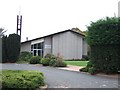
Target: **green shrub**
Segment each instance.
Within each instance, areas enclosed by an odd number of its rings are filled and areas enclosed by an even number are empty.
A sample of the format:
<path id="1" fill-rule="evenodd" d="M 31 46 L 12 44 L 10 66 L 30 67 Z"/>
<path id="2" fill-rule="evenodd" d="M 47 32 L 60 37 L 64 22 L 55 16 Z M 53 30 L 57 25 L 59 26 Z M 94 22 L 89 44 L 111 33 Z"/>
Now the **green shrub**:
<path id="1" fill-rule="evenodd" d="M 56 57 L 52 54 L 46 54 L 44 57 L 44 58 L 55 59 Z"/>
<path id="2" fill-rule="evenodd" d="M 108 73 L 106 74 L 113 73 L 117 73 L 120 69 L 120 60 L 119 62 L 120 58 L 120 31 L 118 27 L 120 27 L 120 18 L 115 17 L 109 18 L 108 17 L 105 19 L 101 19 L 95 22 L 92 22 L 90 26 L 88 26 L 88 32 L 87 39 L 88 43 L 90 46 L 90 59 L 93 65 L 93 68 L 97 70 L 99 72 Z"/>
<path id="3" fill-rule="evenodd" d="M 83 67 L 85 68 L 82 68 L 78 71 L 84 72 L 88 72 L 89 68 L 87 67 Z"/>
<path id="4" fill-rule="evenodd" d="M 97 72 L 97 70 L 95 68 L 91 67 L 92 68 L 89 68 L 88 72 L 92 75 L 96 74 Z"/>
<path id="5" fill-rule="evenodd" d="M 98 45 L 94 46 L 91 46 L 91 61 L 93 65 L 94 63 L 94 66 L 92 66 L 101 72 L 108 74 L 115 73 L 117 73 L 120 69 L 120 61 L 119 63 L 120 57 L 120 49 L 118 48 L 120 48 L 118 44 L 118 46 L 116 45 L 106 45 L 108 46 L 104 45 Z"/>
<path id="6" fill-rule="evenodd" d="M 63 59 L 59 57 L 55 57 L 57 58 L 51 60 L 49 64 L 50 66 L 57 67 L 66 67 L 67 65 L 64 61 L 63 63 Z"/>
<path id="7" fill-rule="evenodd" d="M 89 61 L 88 63 L 87 61 L 87 66 L 85 67 L 91 68 L 93 65 L 91 61 Z"/>
<path id="8" fill-rule="evenodd" d="M 51 61 L 50 59 L 49 66 L 55 66 L 56 60 L 57 59 L 52 59 Z"/>
<path id="9" fill-rule="evenodd" d="M 17 89 L 22 88 L 29 90 L 32 90 L 30 89 L 35 90 L 37 88 L 39 88 L 39 86 L 44 86 L 45 85 L 44 78 L 43 74 L 41 72 L 35 71 L 20 70 L 3 70 L 2 73 L 2 88 L 5 90 L 7 90 L 11 88 L 17 88 L 15 89 L 19 88 Z"/>
<path id="10" fill-rule="evenodd" d="M 89 60 L 89 57 L 86 55 L 82 55 L 82 57 L 81 61 L 85 61 Z"/>
<path id="11" fill-rule="evenodd" d="M 50 59 L 48 58 L 42 58 L 41 61 L 42 65 L 45 66 L 49 66 Z"/>
<path id="12" fill-rule="evenodd" d="M 81 61 L 88 61 L 84 58 L 83 58 L 81 59 L 79 60 Z"/>
<path id="13" fill-rule="evenodd" d="M 68 65 L 66 63 L 62 61 L 52 60 L 51 60 L 49 64 L 50 66 L 57 67 L 66 67 Z"/>
<path id="14" fill-rule="evenodd" d="M 90 60 L 88 63 L 87 61 L 87 66 L 83 68 L 82 67 L 79 71 L 85 72 L 89 72 L 89 69 L 93 66 Z"/>
<path id="15" fill-rule="evenodd" d="M 65 62 L 56 60 L 55 64 L 54 62 L 54 67 L 66 67 L 67 65 Z"/>
<path id="16" fill-rule="evenodd" d="M 32 58 L 31 56 L 30 63 L 31 64 L 39 64 L 41 60 L 41 57 L 39 56 L 33 56 Z"/>
<path id="17" fill-rule="evenodd" d="M 29 52 L 26 51 L 22 52 L 21 52 L 19 57 L 19 61 L 29 61 L 32 56 L 33 55 Z"/>
<path id="18" fill-rule="evenodd" d="M 64 61 L 81 61 L 81 59 L 67 59 Z"/>
<path id="19" fill-rule="evenodd" d="M 57 57 L 51 54 L 47 54 L 43 59 L 42 57 L 41 64 L 42 62 L 43 66 L 47 66 L 60 67 L 66 67 L 67 65 L 64 61 L 63 63 L 63 59 L 59 57 Z"/>

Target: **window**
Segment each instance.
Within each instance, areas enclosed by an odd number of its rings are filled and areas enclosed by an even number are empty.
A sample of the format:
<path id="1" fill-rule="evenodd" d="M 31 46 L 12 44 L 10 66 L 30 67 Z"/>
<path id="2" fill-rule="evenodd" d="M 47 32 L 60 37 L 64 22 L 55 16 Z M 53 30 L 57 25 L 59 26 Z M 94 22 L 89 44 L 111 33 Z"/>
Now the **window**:
<path id="1" fill-rule="evenodd" d="M 38 49 L 42 49 L 41 44 L 42 43 L 38 43 Z"/>
<path id="2" fill-rule="evenodd" d="M 34 44 L 34 49 L 37 49 L 37 44 Z"/>
<path id="3" fill-rule="evenodd" d="M 36 50 L 33 51 L 34 56 L 38 55 L 37 54 Z"/>
<path id="4" fill-rule="evenodd" d="M 33 45 L 31 45 L 31 51 L 33 51 Z"/>
<path id="5" fill-rule="evenodd" d="M 34 56 L 38 56 L 36 55 L 43 57 L 43 52 L 44 42 L 40 42 L 42 43 L 38 43 L 31 45 L 31 52 Z"/>

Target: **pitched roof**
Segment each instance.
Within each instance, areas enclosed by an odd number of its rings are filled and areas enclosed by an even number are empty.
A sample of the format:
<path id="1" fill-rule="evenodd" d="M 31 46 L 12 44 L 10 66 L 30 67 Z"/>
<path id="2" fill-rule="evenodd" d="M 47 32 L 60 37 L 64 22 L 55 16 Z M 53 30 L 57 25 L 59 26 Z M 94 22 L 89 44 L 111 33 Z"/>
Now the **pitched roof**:
<path id="1" fill-rule="evenodd" d="M 55 35 L 66 32 L 70 31 L 71 32 L 81 35 L 81 36 L 85 37 L 85 34 L 72 30 L 69 29 L 69 30 L 62 31 L 48 35 L 41 37 L 40 37 L 30 40 L 22 42 L 21 43 L 21 44 L 29 42 L 40 39 L 51 36 Z"/>

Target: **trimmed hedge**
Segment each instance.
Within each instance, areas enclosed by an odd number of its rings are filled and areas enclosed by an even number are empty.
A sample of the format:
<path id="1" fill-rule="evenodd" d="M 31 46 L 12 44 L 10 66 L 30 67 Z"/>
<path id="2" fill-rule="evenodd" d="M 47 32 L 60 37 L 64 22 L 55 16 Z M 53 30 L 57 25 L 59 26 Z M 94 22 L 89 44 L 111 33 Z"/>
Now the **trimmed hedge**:
<path id="1" fill-rule="evenodd" d="M 98 45 L 94 46 L 91 46 L 91 61 L 93 65 L 93 67 L 97 69 L 99 72 L 103 72 L 108 74 L 111 73 L 117 73 L 118 71 L 119 69 L 120 71 L 120 46 L 118 45 Z"/>
<path id="2" fill-rule="evenodd" d="M 88 28 L 87 39 L 89 45 L 109 45 L 113 44 L 116 45 L 120 45 L 120 27 L 119 29 L 120 20 L 118 18 L 114 17 L 110 18 L 106 17 L 105 19 L 101 19 L 95 22 L 93 22 L 89 25 L 91 26 L 86 27 Z"/>
<path id="3" fill-rule="evenodd" d="M 44 77 L 42 73 L 37 71 L 33 71 L 21 70 L 3 70 L 2 73 L 2 88 L 3 90 L 7 90 L 11 88 L 11 89 L 14 88 L 12 89 L 16 88 L 14 89 L 19 89 L 23 88 L 29 90 L 35 90 L 35 89 L 40 87 L 38 86 L 44 86 L 45 85 L 44 81 Z"/>
<path id="4" fill-rule="evenodd" d="M 97 22 L 92 22 L 90 26 L 88 26 L 87 40 L 89 45 L 90 45 L 90 58 L 92 65 L 93 70 L 97 72 L 101 72 L 109 74 L 113 73 L 117 73 L 120 68 L 120 39 L 120 18 L 118 18 L 114 17 L 110 18 L 106 17 L 108 18 L 98 20 Z M 91 71 L 92 73 L 92 68 Z"/>

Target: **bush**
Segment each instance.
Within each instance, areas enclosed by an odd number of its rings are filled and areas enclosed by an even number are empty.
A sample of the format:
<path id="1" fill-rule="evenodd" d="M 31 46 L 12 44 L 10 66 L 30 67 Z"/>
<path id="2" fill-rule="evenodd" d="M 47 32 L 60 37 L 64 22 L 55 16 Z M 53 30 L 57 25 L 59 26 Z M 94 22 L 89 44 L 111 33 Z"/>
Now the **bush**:
<path id="1" fill-rule="evenodd" d="M 22 52 L 21 52 L 18 60 L 21 61 L 29 61 L 32 56 L 33 55 L 29 52 L 26 51 Z"/>
<path id="2" fill-rule="evenodd" d="M 79 60 L 81 61 L 87 61 L 87 60 L 83 58 L 81 59 Z"/>
<path id="3" fill-rule="evenodd" d="M 63 63 L 63 59 L 59 57 L 55 57 L 57 58 L 51 60 L 49 64 L 50 66 L 57 67 L 66 67 L 67 65 L 64 61 Z"/>
<path id="4" fill-rule="evenodd" d="M 41 61 L 42 65 L 45 66 L 49 66 L 50 59 L 48 58 L 42 58 Z"/>
<path id="5" fill-rule="evenodd" d="M 67 59 L 64 61 L 81 61 L 81 59 Z"/>
<path id="6" fill-rule="evenodd" d="M 94 63 L 94 66 L 92 66 L 101 72 L 108 74 L 117 73 L 120 69 L 120 64 L 119 59 L 120 61 L 120 54 L 119 56 L 120 52 L 120 48 L 119 50 L 120 47 L 115 45 L 106 45 L 108 46 L 104 45 L 106 46 L 102 45 L 98 45 L 94 46 L 91 46 L 91 61 L 93 65 Z"/>
<path id="7" fill-rule="evenodd" d="M 56 60 L 57 59 L 52 59 L 51 61 L 50 59 L 49 66 L 55 66 Z"/>
<path id="8" fill-rule="evenodd" d="M 88 63 L 87 61 L 87 66 L 85 67 L 91 68 L 93 65 L 91 61 L 89 61 Z"/>
<path id="9" fill-rule="evenodd" d="M 41 59 L 40 56 L 35 56 L 31 57 L 31 58 L 29 63 L 32 64 L 39 64 Z"/>
<path id="10" fill-rule="evenodd" d="M 82 57 L 81 61 L 85 61 L 89 60 L 89 57 L 86 55 L 82 55 Z"/>
<path id="11" fill-rule="evenodd" d="M 89 68 L 88 72 L 92 75 L 96 74 L 97 72 L 97 71 L 94 67 L 90 67 L 92 68 Z"/>
<path id="12" fill-rule="evenodd" d="M 44 86 L 45 85 L 44 78 L 43 74 L 41 72 L 35 71 L 20 70 L 3 70 L 2 73 L 2 80 L 1 78 L 2 82 L 2 88 L 5 90 L 7 90 L 11 88 L 11 89 L 14 88 L 19 89 L 20 88 L 21 89 L 22 88 L 30 90 L 34 90 L 38 88 L 40 87 L 38 86 Z"/>
<path id="13" fill-rule="evenodd" d="M 44 57 L 44 58 L 55 59 L 56 57 L 52 54 L 46 54 Z"/>
<path id="14" fill-rule="evenodd" d="M 66 67 L 68 65 L 64 62 L 59 60 L 56 60 L 55 64 L 54 62 L 54 67 Z"/>
<path id="15" fill-rule="evenodd" d="M 56 67 L 66 67 L 68 65 L 66 63 L 62 61 L 58 61 L 56 64 Z"/>
<path id="16" fill-rule="evenodd" d="M 120 31 L 118 27 L 120 27 L 120 18 L 115 17 L 111 18 L 106 17 L 108 18 L 104 19 L 101 19 L 96 22 L 92 22 L 90 26 L 88 26 L 88 32 L 87 39 L 88 43 L 90 46 L 90 58 L 92 65 L 93 63 L 93 68 L 97 70 L 99 72 L 108 73 L 106 74 L 117 73 L 120 69 L 120 60 L 119 62 L 120 58 Z M 90 71 L 92 70 L 91 68 Z"/>
<path id="17" fill-rule="evenodd" d="M 85 72 L 89 72 L 89 69 L 93 66 L 90 60 L 88 63 L 87 61 L 87 66 L 83 68 L 82 67 L 79 71 Z M 90 70 L 90 72 L 91 72 L 91 71 Z"/>
<path id="18" fill-rule="evenodd" d="M 67 65 L 65 62 L 56 60 L 51 60 L 50 63 L 52 63 L 51 66 L 56 67 L 66 67 Z"/>
<path id="19" fill-rule="evenodd" d="M 67 65 L 64 61 L 63 63 L 63 59 L 59 57 L 57 57 L 51 54 L 47 54 L 45 57 L 45 58 L 42 59 L 41 62 L 43 65 L 43 66 L 47 66 L 60 67 L 66 67 Z"/>
<path id="20" fill-rule="evenodd" d="M 88 72 L 89 68 L 87 67 L 83 67 L 85 68 L 82 68 L 78 71 L 87 72 Z"/>

